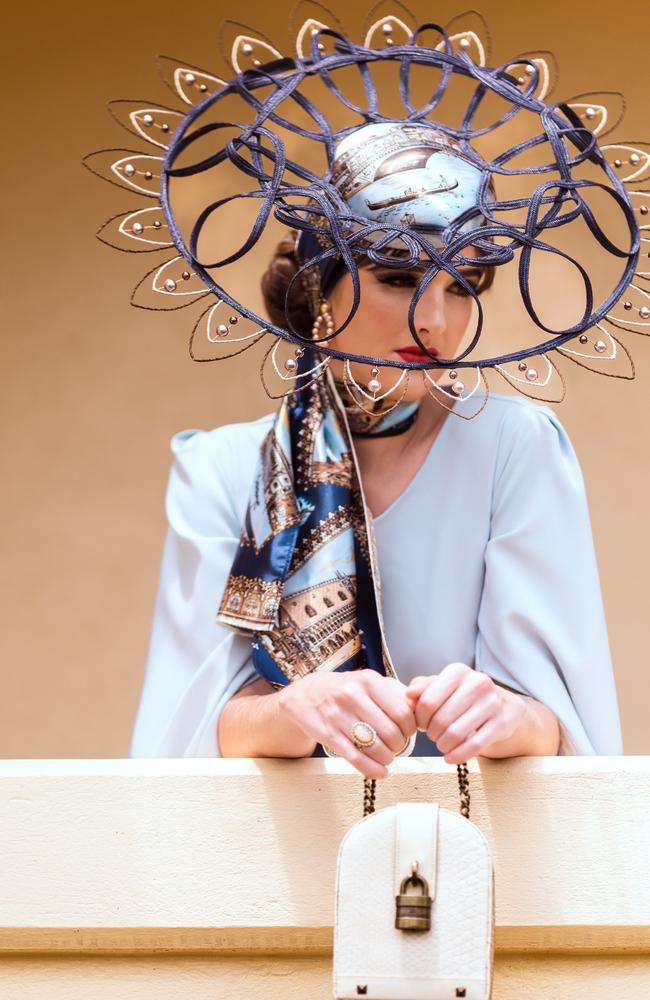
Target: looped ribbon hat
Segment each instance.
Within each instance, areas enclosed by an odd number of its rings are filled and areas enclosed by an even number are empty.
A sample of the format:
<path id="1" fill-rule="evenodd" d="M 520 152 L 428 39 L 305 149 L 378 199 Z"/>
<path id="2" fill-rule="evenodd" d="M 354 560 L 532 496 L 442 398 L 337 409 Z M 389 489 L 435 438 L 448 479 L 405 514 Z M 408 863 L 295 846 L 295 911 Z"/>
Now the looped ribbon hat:
<path id="1" fill-rule="evenodd" d="M 186 110 L 145 101 L 114 101 L 108 106 L 115 119 L 142 142 L 142 148 L 102 150 L 84 159 L 87 167 L 120 187 L 149 199 L 147 205 L 120 213 L 99 229 L 98 238 L 121 250 L 159 252 L 162 259 L 135 288 L 131 302 L 139 308 L 167 310 L 202 304 L 190 337 L 190 353 L 199 362 L 229 357 L 265 341 L 262 379 L 276 399 L 323 375 L 333 357 L 398 376 L 419 376 L 440 404 L 456 409 L 488 392 L 487 374 L 495 373 L 524 395 L 553 402 L 564 396 L 563 366 L 569 361 L 614 378 L 633 378 L 635 370 L 619 331 L 650 332 L 650 273 L 639 265 L 650 201 L 650 153 L 646 142 L 600 143 L 620 122 L 621 95 L 587 94 L 551 101 L 554 66 L 550 53 L 526 53 L 490 67 L 488 29 L 476 13 L 461 15 L 446 26 L 410 21 L 401 6 L 378 5 L 369 16 L 362 42 L 351 41 L 334 16 L 304 1 L 294 10 L 294 52 L 231 20 L 220 29 L 225 68 L 210 72 L 168 57 L 158 59 L 162 76 Z M 360 304 L 359 268 L 369 261 L 396 268 L 419 268 L 421 275 L 410 301 L 408 327 L 425 360 L 405 363 L 346 351 L 345 330 Z M 430 282 L 440 271 L 449 274 L 474 300 L 474 324 L 455 358 L 441 358 L 427 350 L 414 327 L 415 308 Z M 286 227 L 296 231 L 299 268 L 288 289 L 285 324 L 272 323 L 244 300 L 250 284 L 241 278 L 242 260 L 268 249 Z M 351 312 L 338 327 L 317 338 L 292 324 L 289 305 L 296 283 L 316 274 L 321 294 L 347 273 L 353 289 Z M 462 272 L 472 246 L 482 268 L 516 268 L 502 352 L 490 349 L 480 297 Z M 308 363 L 302 358 L 306 347 L 316 348 Z M 548 295 L 548 281 L 562 294 Z"/>

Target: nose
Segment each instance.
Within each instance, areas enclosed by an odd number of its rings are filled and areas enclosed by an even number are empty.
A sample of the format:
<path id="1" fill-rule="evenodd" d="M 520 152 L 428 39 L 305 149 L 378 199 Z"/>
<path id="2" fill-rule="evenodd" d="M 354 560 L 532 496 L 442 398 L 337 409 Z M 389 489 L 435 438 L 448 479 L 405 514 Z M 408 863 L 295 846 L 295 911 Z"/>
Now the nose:
<path id="1" fill-rule="evenodd" d="M 441 282 L 437 280 L 438 275 L 430 283 L 423 293 L 417 304 L 414 315 L 414 327 L 419 336 L 424 340 L 428 335 L 430 343 L 442 336 L 445 330 L 446 322 L 444 304 L 444 289 Z"/>

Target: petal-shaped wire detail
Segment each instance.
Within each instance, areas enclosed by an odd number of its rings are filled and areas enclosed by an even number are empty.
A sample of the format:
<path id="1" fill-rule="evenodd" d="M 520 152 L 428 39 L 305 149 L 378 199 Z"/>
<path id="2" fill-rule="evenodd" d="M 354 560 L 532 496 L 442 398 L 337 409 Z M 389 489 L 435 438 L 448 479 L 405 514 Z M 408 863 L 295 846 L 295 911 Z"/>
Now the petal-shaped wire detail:
<path id="1" fill-rule="evenodd" d="M 208 362 L 227 359 L 243 353 L 255 345 L 267 335 L 268 331 L 255 325 L 249 320 L 233 311 L 227 303 L 218 300 L 201 314 L 194 325 L 189 342 L 189 352 L 193 361 Z M 212 352 L 205 357 L 199 349 L 209 344 L 218 345 L 219 349 L 216 355 Z"/>
<path id="2" fill-rule="evenodd" d="M 188 63 L 184 62 L 173 57 L 158 56 L 158 65 L 161 77 L 165 83 L 184 103 L 193 106 L 199 103 L 210 94 L 222 89 L 227 84 L 224 80 Z"/>
<path id="3" fill-rule="evenodd" d="M 403 400 L 406 394 L 410 380 L 411 373 L 409 369 L 402 369 L 398 378 L 386 391 L 380 394 L 381 384 L 377 377 L 379 373 L 378 369 L 371 369 L 371 376 L 368 383 L 368 391 L 364 390 L 360 384 L 353 377 L 350 366 L 350 362 L 346 359 L 344 364 L 342 382 L 350 398 L 359 409 L 371 416 L 385 416 L 392 412 Z M 390 407 L 384 408 L 377 405 L 400 389 L 402 390 Z M 376 388 L 373 388 L 373 380 L 376 384 Z M 366 399 L 370 405 L 366 405 Z"/>
<path id="4" fill-rule="evenodd" d="M 475 32 L 468 30 L 447 36 L 452 46 L 454 52 L 463 52 L 469 56 L 475 64 L 482 66 L 486 65 L 486 56 L 485 49 L 481 40 Z M 436 50 L 445 50 L 445 42 L 442 41 L 435 46 Z"/>
<path id="5" fill-rule="evenodd" d="M 131 297 L 131 304 L 138 308 L 155 311 L 176 310 L 184 307 L 211 293 L 197 273 L 191 270 L 191 265 L 181 256 L 177 256 L 148 272 L 135 288 Z"/>
<path id="6" fill-rule="evenodd" d="M 477 366 L 476 368 L 451 369 L 441 377 L 441 381 L 434 380 L 427 370 L 422 370 L 423 385 L 428 393 L 438 404 L 451 413 L 466 420 L 474 419 L 484 408 L 489 398 L 489 386 L 483 369 Z M 441 382 L 443 378 L 449 379 L 449 383 Z"/>
<path id="7" fill-rule="evenodd" d="M 324 30 L 331 29 L 332 26 L 313 18 L 308 18 L 302 25 L 299 30 L 296 37 L 296 49 L 298 57 L 302 59 L 310 58 L 312 41 L 313 36 Z M 326 42 L 320 41 L 318 44 L 320 52 L 326 52 Z M 327 37 L 327 40 L 333 49 L 333 39 Z"/>
<path id="8" fill-rule="evenodd" d="M 302 32 L 305 40 L 304 50 L 307 55 L 310 49 L 309 34 L 309 29 L 303 31 L 308 21 L 320 27 L 326 26 L 345 36 L 346 32 L 343 24 L 331 8 L 317 0 L 299 0 L 293 5 L 288 18 L 288 30 L 290 38 L 297 38 Z"/>
<path id="9" fill-rule="evenodd" d="M 511 384 L 520 383 L 527 385 L 532 383 L 539 388 L 545 387 L 550 381 L 553 373 L 553 369 L 546 355 L 539 355 L 539 361 L 536 357 L 533 364 L 529 364 L 528 360 L 522 360 L 518 362 L 512 362 L 502 365 L 494 365 L 494 369 L 503 375 Z"/>
<path id="10" fill-rule="evenodd" d="M 629 380 L 633 380 L 636 374 L 634 362 L 629 352 L 623 343 L 611 334 L 600 322 L 593 330 L 589 331 L 590 335 L 584 334 L 576 339 L 580 347 L 569 348 L 565 346 L 554 349 L 568 360 L 594 373 L 608 377 Z"/>
<path id="11" fill-rule="evenodd" d="M 296 38 L 296 51 L 299 58 L 302 59 L 308 58 L 311 54 L 311 43 L 312 37 L 320 31 L 328 28 L 329 26 L 323 22 L 313 18 L 308 18 L 301 26 L 298 31 Z"/>
<path id="12" fill-rule="evenodd" d="M 606 361 L 615 359 L 617 355 L 617 342 L 610 332 L 601 324 L 597 324 L 591 332 L 591 336 L 587 333 L 582 334 L 572 343 L 579 346 L 555 348 L 558 352 L 566 356 L 574 356 L 586 360 Z"/>
<path id="13" fill-rule="evenodd" d="M 131 133 L 159 147 L 166 149 L 174 132 L 184 117 L 184 114 L 160 105 L 126 100 L 117 100 L 108 103 L 109 111 L 114 119 Z"/>
<path id="14" fill-rule="evenodd" d="M 459 400 L 463 402 L 469 399 L 479 391 L 482 383 L 480 367 L 457 370 L 449 370 L 446 375 L 450 383 L 449 389 L 445 388 L 445 384 L 440 385 L 439 381 L 433 379 L 427 370 L 423 370 L 423 378 L 425 382 L 437 391 L 454 401 Z M 471 377 L 469 381 L 467 376 Z"/>
<path id="15" fill-rule="evenodd" d="M 650 335 L 650 293 L 636 285 L 630 284 L 623 296 L 617 303 L 612 312 L 607 314 L 606 319 L 615 326 L 629 331 L 646 335 Z"/>
<path id="16" fill-rule="evenodd" d="M 242 343 L 258 337 L 267 332 L 266 328 L 257 328 L 252 331 L 246 332 L 239 331 L 239 325 L 243 318 L 232 312 L 226 320 L 227 304 L 219 301 L 210 308 L 205 315 L 205 336 L 210 343 L 225 343 L 229 345 Z M 246 325 L 251 326 L 250 321 L 246 321 Z"/>
<path id="17" fill-rule="evenodd" d="M 284 374 L 280 369 L 277 354 L 279 347 L 286 342 L 281 338 L 277 338 L 271 349 L 271 361 L 277 377 L 286 382 L 296 382 L 298 378 L 303 378 L 321 371 L 328 366 L 331 360 L 329 357 L 325 357 L 306 372 L 301 372 L 299 376 L 296 373 L 296 364 L 293 359 L 287 358 L 284 363 Z M 296 348 L 295 353 L 300 357 L 301 348 Z"/>
<path id="18" fill-rule="evenodd" d="M 627 183 L 647 180 L 650 176 L 650 153 L 642 148 L 640 143 L 632 144 L 622 143 L 601 146 L 601 149 L 610 165 L 618 173 L 620 181 Z"/>
<path id="19" fill-rule="evenodd" d="M 541 354 L 515 362 L 493 366 L 494 370 L 521 394 L 529 398 L 557 403 L 562 402 L 566 394 L 566 387 L 562 374 L 546 354 Z"/>
<path id="20" fill-rule="evenodd" d="M 402 369 L 398 378 L 384 393 L 380 392 L 381 384 L 376 376 L 380 374 L 373 368 L 371 376 L 366 390 L 356 381 L 352 373 L 349 360 L 347 358 L 344 363 L 344 381 L 346 385 L 371 403 L 378 403 L 389 397 L 394 392 L 401 387 L 405 380 L 409 383 L 407 377 L 409 369 Z M 373 390 L 373 380 L 378 387 Z"/>
<path id="21" fill-rule="evenodd" d="M 282 363 L 278 358 L 278 349 L 287 346 L 287 342 L 277 337 L 265 353 L 260 370 L 262 385 L 269 399 L 277 400 L 289 396 L 315 383 L 325 372 L 331 362 L 331 358 L 327 356 L 306 371 L 298 372 L 298 359 L 302 353 L 300 348 L 294 349 L 294 355 L 289 355 Z M 279 382 L 280 391 L 276 393 L 270 384 L 269 374 Z M 266 371 L 270 367 L 270 373 Z"/>
<path id="22" fill-rule="evenodd" d="M 160 192 L 160 180 L 164 158 L 123 149 L 108 149 L 91 153 L 82 160 L 84 166 L 96 175 L 122 188 L 157 198 Z"/>
<path id="23" fill-rule="evenodd" d="M 121 213 L 113 217 L 105 223 L 96 234 L 98 239 L 107 245 L 124 252 L 153 252 L 174 246 L 162 208 L 156 207 Z"/>
<path id="24" fill-rule="evenodd" d="M 224 59 L 238 74 L 242 72 L 256 68 L 266 63 L 284 58 L 282 54 L 269 38 L 250 26 L 238 21 L 228 19 L 222 22 L 219 31 L 219 43 Z"/>
<path id="25" fill-rule="evenodd" d="M 249 69 L 258 67 L 268 62 L 283 58 L 281 53 L 271 45 L 251 35 L 241 34 L 236 37 L 233 43 L 230 60 L 236 72 L 239 73 Z"/>
<path id="26" fill-rule="evenodd" d="M 475 63 L 479 65 L 486 65 L 490 58 L 491 40 L 487 22 L 477 10 L 469 9 L 458 13 L 443 26 L 449 37 L 474 36 L 470 39 L 472 46 L 467 48 L 468 53 Z M 473 52 L 478 55 L 482 54 L 483 61 L 479 63 Z"/>
<path id="27" fill-rule="evenodd" d="M 381 48 L 394 44 L 402 45 L 407 43 L 411 36 L 413 30 L 402 20 L 394 15 L 388 15 L 377 20 L 370 26 L 363 43 L 364 47 L 370 49 Z"/>
<path id="28" fill-rule="evenodd" d="M 570 107 L 590 131 L 599 136 L 605 136 L 614 130 L 622 121 L 625 111 L 625 101 L 622 94 L 618 92 L 593 92 L 578 95 L 562 102 Z"/>
<path id="29" fill-rule="evenodd" d="M 370 9 L 364 19 L 362 27 L 362 34 L 365 38 L 364 47 L 383 47 L 369 45 L 368 40 L 373 30 L 386 21 L 405 26 L 410 38 L 417 26 L 417 19 L 411 10 L 399 0 L 379 0 Z"/>
<path id="30" fill-rule="evenodd" d="M 595 102 L 591 103 L 567 102 L 567 106 L 579 117 L 586 127 L 596 135 L 602 133 L 606 126 L 608 121 L 608 111 L 606 106 Z"/>
<path id="31" fill-rule="evenodd" d="M 551 52 L 524 54 L 521 58 L 507 64 L 507 69 L 510 75 L 514 76 L 521 90 L 528 93 L 537 70 L 537 76 L 536 83 L 529 95 L 543 101 L 552 91 L 554 84 L 554 74 L 555 66 L 550 63 Z"/>

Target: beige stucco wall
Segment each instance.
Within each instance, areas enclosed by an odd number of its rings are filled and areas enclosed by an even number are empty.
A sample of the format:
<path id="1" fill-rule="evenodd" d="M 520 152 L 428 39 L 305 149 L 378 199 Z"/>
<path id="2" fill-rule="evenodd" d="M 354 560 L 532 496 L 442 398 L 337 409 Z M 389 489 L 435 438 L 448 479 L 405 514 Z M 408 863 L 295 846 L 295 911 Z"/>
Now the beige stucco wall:
<path id="1" fill-rule="evenodd" d="M 106 146 L 134 146 L 102 109 L 109 97 L 142 97 L 166 103 L 169 97 L 156 75 L 153 57 L 162 51 L 211 68 L 219 17 L 229 11 L 281 40 L 285 36 L 286 12 L 255 0 L 233 13 L 222 4 L 200 8 L 159 0 L 152 6 L 122 1 L 108 5 L 12 5 L 4 15 L 3 34 L 11 40 L 3 55 L 3 264 L 1 430 L 3 441 L 0 534 L 2 587 L 0 757 L 115 757 L 126 754 L 141 681 L 164 526 L 163 495 L 169 462 L 168 439 L 176 430 L 251 418 L 271 409 L 258 384 L 256 366 L 243 357 L 224 365 L 193 365 L 185 347 L 192 321 L 187 310 L 162 316 L 129 308 L 127 295 L 149 265 L 148 259 L 113 253 L 92 238 L 101 221 L 134 203 L 86 173 L 78 164 L 86 152 Z M 615 383 L 572 369 L 569 397 L 559 411 L 581 459 L 587 482 L 621 700 L 627 752 L 650 751 L 645 720 L 649 692 L 645 646 L 649 541 L 645 518 L 649 490 L 647 404 L 650 394 L 650 352 L 643 340 L 630 337 L 640 375 L 635 383 Z M 568 5 L 558 0 L 526 8 L 526 16 L 512 17 L 510 4 L 489 0 L 481 6 L 491 26 L 496 60 L 535 48 L 553 48 L 562 68 L 558 94 L 569 96 L 594 88 L 625 90 L 631 109 L 618 137 L 635 139 L 650 134 L 644 110 L 649 16 L 642 0 L 617 8 L 601 2 Z M 342 4 L 352 31 L 358 30 L 366 5 Z M 459 9 L 445 1 L 434 13 L 443 21 Z"/>

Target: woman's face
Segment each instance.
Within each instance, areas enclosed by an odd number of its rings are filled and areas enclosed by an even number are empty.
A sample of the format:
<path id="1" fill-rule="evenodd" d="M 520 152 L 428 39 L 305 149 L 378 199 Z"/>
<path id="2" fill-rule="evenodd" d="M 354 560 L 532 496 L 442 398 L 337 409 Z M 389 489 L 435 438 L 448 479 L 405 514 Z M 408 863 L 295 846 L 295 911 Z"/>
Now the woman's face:
<path id="1" fill-rule="evenodd" d="M 331 347 L 353 354 L 362 354 L 393 361 L 418 362 L 429 360 L 421 351 L 411 335 L 408 320 L 408 313 L 412 295 L 423 273 L 421 269 L 399 269 L 370 265 L 359 269 L 360 303 L 357 312 L 344 331 L 328 342 Z M 431 281 L 417 304 L 414 319 L 414 326 L 422 342 L 432 354 L 444 358 L 454 358 L 469 322 L 474 299 L 449 275 L 440 271 Z M 345 320 L 352 306 L 353 292 L 351 277 L 347 272 L 336 284 L 329 297 L 329 305 L 335 328 Z M 418 401 L 426 392 L 420 371 L 413 371 L 403 400 L 407 402 Z M 370 365 L 351 362 L 352 377 L 365 389 L 373 377 Z M 381 384 L 380 395 L 396 382 L 402 372 L 398 369 L 381 368 L 377 376 Z M 482 272 L 480 266 L 464 265 L 458 269 L 474 287 L 478 286 Z M 332 370 L 337 378 L 342 378 L 344 362 L 332 358 Z M 445 376 L 446 369 L 431 369 L 429 375 L 434 381 Z M 464 257 L 478 256 L 473 246 L 463 250 Z M 386 404 L 390 405 L 396 398 L 387 397 Z M 397 392 L 401 399 L 404 383 Z"/>

